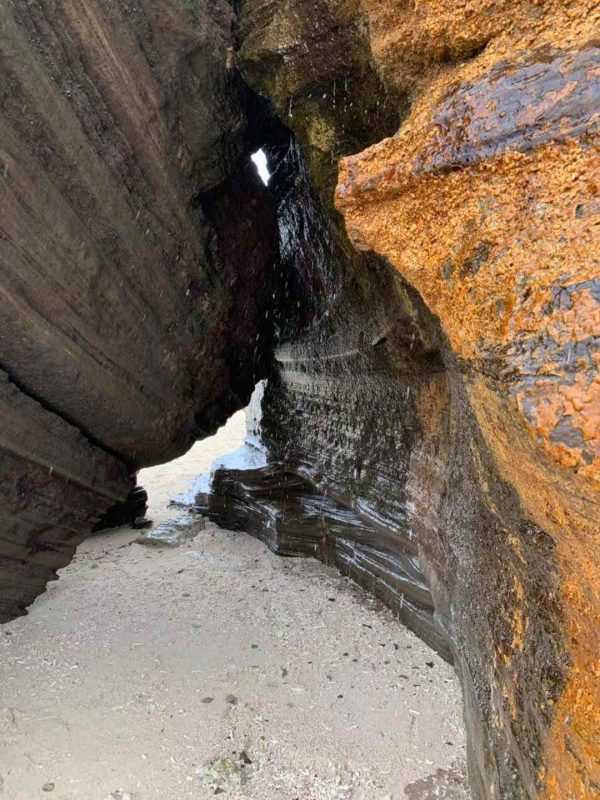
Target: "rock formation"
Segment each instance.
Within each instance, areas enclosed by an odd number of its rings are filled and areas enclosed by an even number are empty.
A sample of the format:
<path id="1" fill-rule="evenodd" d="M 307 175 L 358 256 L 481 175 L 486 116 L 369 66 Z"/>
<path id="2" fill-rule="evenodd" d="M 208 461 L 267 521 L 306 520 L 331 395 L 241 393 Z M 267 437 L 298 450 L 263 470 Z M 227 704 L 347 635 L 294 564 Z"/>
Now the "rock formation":
<path id="1" fill-rule="evenodd" d="M 204 511 L 222 524 L 250 530 L 283 554 L 309 553 L 335 564 L 380 596 L 408 625 L 455 664 L 464 688 L 471 781 L 475 798 L 586 800 L 600 793 L 599 533 L 600 433 L 600 270 L 598 262 L 600 57 L 597 4 L 591 0 L 419 2 L 396 0 L 246 0 L 242 3 L 144 0 L 133 5 L 84 2 L 73 8 L 39 0 L 28 4 L 8 3 L 1 16 L 2 285 L 2 463 L 1 609 L 7 619 L 31 601 L 102 513 L 129 494 L 137 467 L 174 457 L 246 403 L 257 380 L 266 379 L 245 450 L 219 465 L 197 499 Z M 267 192 L 248 170 L 248 155 L 261 145 L 267 151 L 273 176 Z"/>
<path id="2" fill-rule="evenodd" d="M 383 596 L 419 632 L 435 644 L 434 626 L 422 624 L 430 608 L 450 644 L 464 687 L 471 746 L 470 775 L 477 797 L 587 797 L 599 791 L 598 599 L 599 283 L 597 226 L 598 202 L 598 84 L 597 9 L 593 3 L 325 3 L 248 2 L 243 5 L 241 64 L 251 86 L 267 93 L 305 151 L 338 254 L 322 259 L 321 280 L 312 282 L 322 295 L 308 324 L 281 344 L 263 403 L 262 436 L 270 486 L 275 468 L 308 481 L 321 524 L 319 552 Z M 234 485 L 264 509 L 264 495 L 234 470 L 218 469 L 209 503 L 225 522 L 228 496 L 233 498 L 230 520 L 240 517 Z M 290 493 L 284 490 L 276 526 L 282 547 L 294 542 L 307 511 L 287 508 Z M 361 259 L 348 251 L 340 221 L 329 209 L 333 186 L 327 155 L 336 162 L 346 153 L 335 201 Z M 406 284 L 387 273 L 386 264 L 394 265 Z"/>
<path id="3" fill-rule="evenodd" d="M 245 405 L 262 373 L 271 333 L 267 313 L 276 256 L 274 208 L 248 161 L 253 133 L 247 119 L 248 93 L 227 63 L 235 17 L 227 0 L 208 3 L 162 2 L 56 4 L 50 0 L 22 4 L 16 0 L 5 3 L 0 13 L 0 189 L 3 206 L 0 239 L 2 306 L 0 318 L 0 364 L 2 368 L 2 507 L 0 619 L 8 619 L 31 602 L 58 568 L 68 563 L 75 546 L 110 506 L 128 496 L 136 469 L 181 455 L 196 438 L 213 433 L 229 414 Z"/>
<path id="4" fill-rule="evenodd" d="M 522 576 L 513 568 L 502 593 L 468 613 L 474 623 L 487 604 L 489 622 L 477 637 L 481 648 L 488 642 L 492 692 L 491 720 L 511 733 L 507 749 L 530 797 L 539 789 L 545 797 L 590 797 L 599 792 L 600 695 L 598 682 L 600 425 L 600 283 L 598 226 L 598 151 L 600 48 L 593 38 L 600 17 L 595 3 L 546 3 L 543 10 L 518 4 L 508 22 L 480 3 L 403 21 L 389 37 L 390 16 L 375 2 L 371 8 L 374 47 L 385 73 L 399 75 L 413 51 L 402 35 L 402 23 L 451 49 L 472 31 L 471 59 L 434 73 L 416 91 L 411 113 L 398 135 L 343 163 L 337 201 L 355 245 L 386 257 L 415 288 L 438 318 L 462 373 L 468 402 L 498 477 L 514 491 L 527 527 L 515 530 L 492 498 L 488 481 L 480 483 L 483 496 L 502 522 L 500 535 L 522 564 L 534 558 Z M 534 531 L 544 532 L 547 578 L 537 584 L 536 573 L 545 557 L 530 550 Z M 540 743 L 531 748 L 534 730 Z M 494 569 L 505 570 L 507 559 Z"/>

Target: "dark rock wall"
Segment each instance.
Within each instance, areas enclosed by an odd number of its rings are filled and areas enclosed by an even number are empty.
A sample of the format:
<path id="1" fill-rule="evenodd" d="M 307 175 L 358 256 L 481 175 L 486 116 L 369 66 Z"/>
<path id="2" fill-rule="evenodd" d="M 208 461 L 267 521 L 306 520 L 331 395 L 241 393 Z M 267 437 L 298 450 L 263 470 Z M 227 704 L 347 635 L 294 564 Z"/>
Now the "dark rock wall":
<path id="1" fill-rule="evenodd" d="M 20 504 L 11 508 L 11 534 L 0 533 L 0 554 L 6 570 L 27 573 L 40 559 L 42 533 L 30 518 L 43 516 L 48 492 L 70 497 L 77 510 L 68 524 L 46 537 L 67 554 L 106 509 L 104 461 L 113 465 L 110 499 L 121 502 L 129 494 L 135 469 L 182 455 L 197 437 L 213 433 L 232 412 L 245 405 L 269 355 L 271 324 L 266 316 L 270 303 L 276 230 L 272 204 L 249 162 L 251 132 L 246 113 L 249 94 L 228 61 L 235 19 L 230 3 L 144 0 L 136 3 L 57 3 L 51 0 L 7 1 L 0 11 L 0 361 L 12 388 L 6 403 L 11 414 L 17 395 L 36 401 L 19 407 L 24 430 L 45 413 L 47 429 L 62 422 L 79 433 L 52 458 L 43 431 L 17 450 L 13 439 L 6 444 L 11 490 L 21 497 L 20 474 L 35 474 Z M 44 579 L 11 594 L 1 615 L 4 619 L 25 608 L 55 569 L 67 562 L 64 557 L 48 560 Z M 77 482 L 64 486 L 65 475 L 78 476 L 91 451 L 98 456 L 97 479 L 86 482 L 86 496 L 80 498 Z M 54 510 L 47 524 L 59 521 Z"/>
<path id="2" fill-rule="evenodd" d="M 135 479 L 124 463 L 86 439 L 79 430 L 19 390 L 4 372 L 0 372 L 0 619 L 5 621 L 21 613 L 55 576 L 56 570 L 68 564 L 80 542 L 107 509 L 124 498 L 135 483 Z"/>
<path id="3" fill-rule="evenodd" d="M 407 96 L 402 92 L 390 92 L 383 83 L 370 49 L 367 19 L 358 1 L 349 0 L 339 3 L 328 0 L 303 0 L 297 3 L 274 0 L 245 0 L 240 5 L 237 62 L 248 84 L 269 98 L 281 120 L 295 131 L 317 187 L 326 189 L 321 198 L 328 211 L 333 211 L 333 193 L 338 177 L 338 162 L 342 156 L 358 152 L 384 135 L 394 133 L 408 108 Z"/>
<path id="4" fill-rule="evenodd" d="M 260 425 L 252 424 L 246 448 L 215 470 L 209 492 L 198 497 L 198 506 L 221 525 L 249 530 L 281 554 L 309 554 L 333 564 L 378 595 L 410 627 L 446 657 L 454 660 L 463 680 L 469 730 L 471 781 L 478 797 L 536 797 L 536 781 L 553 706 L 562 690 L 568 665 L 552 540 L 524 515 L 516 492 L 500 478 L 469 402 L 463 372 L 432 314 L 391 268 L 375 257 L 347 253 L 321 207 L 297 148 L 291 142 L 281 161 L 274 160 L 273 194 L 280 201 L 281 264 L 297 277 L 296 292 L 311 286 L 312 305 L 302 304 L 294 325 L 283 332 L 260 407 Z M 521 641 L 520 617 L 527 620 L 527 640 Z M 312 258 L 293 261 L 313 245 Z M 500 653 L 493 681 L 488 677 Z M 290 293 L 290 312 L 298 305 Z M 294 248 L 287 247 L 292 229 Z"/>
<path id="5" fill-rule="evenodd" d="M 92 438 L 119 454 L 145 464 L 181 453 L 196 434 L 194 416 L 219 388 L 226 392 L 230 378 L 225 360 L 226 331 L 216 348 L 212 339 L 243 306 L 237 337 L 252 340 L 262 296 L 237 298 L 229 285 L 238 278 L 234 249 L 236 229 L 220 233 L 207 217 L 201 198 L 229 180 L 244 154 L 245 116 L 233 73 L 225 68 L 234 15 L 225 0 L 192 10 L 175 1 L 166 3 L 110 4 L 84 3 L 81 8 L 52 2 L 10 3 L 2 10 L 2 90 L 3 196 L 2 277 L 6 299 L 3 309 L 0 361 L 21 387 L 82 427 Z M 251 197 L 260 195 L 260 185 L 248 174 L 233 187 L 254 225 L 258 223 Z M 265 271 L 272 251 L 268 235 L 248 251 L 254 272 Z M 223 238 L 232 239 L 231 248 L 223 249 Z"/>
<path id="6" fill-rule="evenodd" d="M 450 659 L 450 646 L 433 615 L 433 603 L 418 555 L 418 542 L 408 523 L 407 491 L 411 453 L 421 426 L 417 413 L 420 394 L 444 372 L 436 340 L 436 324 L 417 298 L 383 262 L 348 252 L 321 207 L 302 154 L 288 132 L 287 141 L 269 149 L 273 174 L 270 188 L 277 203 L 282 274 L 281 303 L 288 313 L 277 316 L 278 348 L 262 402 L 259 463 L 251 456 L 217 473 L 208 506 L 209 513 L 221 523 L 252 530 L 277 551 L 285 553 L 309 552 L 335 564 L 374 590 L 428 641 Z"/>
<path id="7" fill-rule="evenodd" d="M 249 84 L 269 97 L 307 155 L 307 162 L 287 171 L 273 153 L 282 260 L 300 295 L 288 307 L 293 321 L 282 333 L 262 407 L 260 461 L 225 465 L 214 476 L 213 495 L 202 499 L 224 524 L 243 521 L 278 550 L 309 552 L 337 564 L 383 597 L 421 635 L 441 649 L 449 644 L 464 686 L 472 789 L 481 798 L 590 798 L 599 792 L 598 602 L 597 377 L 596 340 L 600 324 L 596 300 L 592 211 L 597 195 L 596 57 L 590 24 L 595 17 L 587 2 L 549 3 L 545 9 L 515 3 L 409 4 L 376 0 L 343 4 L 247 0 L 242 9 L 240 63 Z M 336 202 L 359 255 L 350 248 L 330 199 L 333 162 L 352 145 L 354 141 L 384 142 L 344 162 Z M 390 264 L 420 292 L 391 276 Z M 339 86 L 350 88 L 339 106 Z M 293 147 L 283 163 L 296 161 Z"/>

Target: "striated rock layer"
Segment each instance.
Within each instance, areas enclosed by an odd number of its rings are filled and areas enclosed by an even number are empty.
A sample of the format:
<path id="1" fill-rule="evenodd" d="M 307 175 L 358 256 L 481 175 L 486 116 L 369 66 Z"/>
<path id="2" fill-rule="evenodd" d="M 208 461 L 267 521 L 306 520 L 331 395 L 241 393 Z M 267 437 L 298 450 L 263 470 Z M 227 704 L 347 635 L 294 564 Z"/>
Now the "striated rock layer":
<path id="1" fill-rule="evenodd" d="M 134 489 L 136 468 L 175 457 L 245 404 L 258 380 L 268 379 L 245 451 L 218 466 L 197 500 L 213 519 L 252 531 L 282 554 L 311 554 L 331 562 L 377 593 L 402 619 L 455 664 L 464 686 L 471 783 L 477 800 L 587 800 L 600 794 L 599 646 L 600 280 L 598 240 L 599 12 L 594 0 L 431 0 L 243 0 L 181 0 L 67 4 L 7 1 L 0 11 L 0 264 L 0 494 L 0 621 L 21 613 L 68 559 L 85 533 L 144 496 Z M 249 154 L 263 144 L 274 176 L 267 192 L 249 168 Z"/>
<path id="2" fill-rule="evenodd" d="M 134 3 L 56 3 L 51 0 L 7 0 L 0 11 L 0 298 L 0 362 L 5 376 L 0 408 L 5 420 L 1 440 L 5 494 L 0 542 L 0 567 L 7 576 L 0 599 L 0 619 L 8 619 L 31 602 L 57 568 L 68 562 L 75 546 L 110 505 L 125 499 L 133 486 L 135 469 L 181 455 L 196 438 L 213 433 L 229 414 L 246 404 L 269 350 L 270 324 L 265 318 L 276 251 L 273 206 L 249 164 L 252 134 L 246 110 L 252 100 L 228 62 L 235 19 L 230 3 L 144 0 Z"/>
<path id="3" fill-rule="evenodd" d="M 478 0 L 459 3 L 355 2 L 248 0 L 242 5 L 240 65 L 252 88 L 265 92 L 308 156 L 306 166 L 272 148 L 283 264 L 312 298 L 307 305 L 300 290 L 295 321 L 283 331 L 264 398 L 258 463 L 253 439 L 245 462 L 217 467 L 210 492 L 201 499 L 216 520 L 248 526 L 281 551 L 308 551 L 337 564 L 380 595 L 432 644 L 450 647 L 463 683 L 470 740 L 470 773 L 475 796 L 485 798 L 590 798 L 600 793 L 599 426 L 600 269 L 598 263 L 599 99 L 598 8 L 593 2 L 493 3 Z M 340 219 L 331 209 L 333 161 L 367 147 L 342 161 L 336 204 L 357 253 L 350 250 Z M 308 174 L 318 193 L 305 189 Z"/>
<path id="4" fill-rule="evenodd" d="M 589 798 L 600 791 L 600 698 L 599 671 L 600 573 L 599 508 L 600 492 L 600 328 L 599 203 L 600 47 L 594 38 L 600 18 L 597 4 L 560 2 L 540 9 L 518 7 L 508 23 L 480 2 L 425 13 L 413 21 L 418 34 L 450 48 L 477 24 L 487 47 L 467 62 L 433 72 L 417 91 L 411 113 L 398 135 L 343 163 L 336 200 L 355 246 L 385 256 L 415 288 L 438 318 L 466 377 L 465 388 L 478 426 L 499 475 L 514 490 L 524 514 L 548 539 L 557 583 L 554 592 L 546 586 L 529 609 L 526 601 L 532 576 L 514 574 L 510 613 L 511 647 L 493 632 L 480 641 L 489 648 L 492 687 L 500 695 L 491 707 L 514 736 L 512 751 L 523 762 L 527 744 L 518 728 L 540 727 L 540 751 L 525 785 L 547 797 Z M 530 709 L 521 694 L 531 668 L 518 662 L 527 651 L 540 660 L 532 631 L 553 604 L 563 619 L 564 685 L 552 701 L 552 712 L 543 720 L 543 697 Z M 389 33 L 393 8 L 368 3 L 376 51 L 386 74 L 395 69 L 398 77 L 415 43 Z M 520 558 L 524 547 L 517 536 L 511 545 Z M 454 24 L 444 31 L 442 23 L 451 14 Z M 406 22 L 399 3 L 395 18 Z M 516 533 L 506 524 L 509 541 Z"/>

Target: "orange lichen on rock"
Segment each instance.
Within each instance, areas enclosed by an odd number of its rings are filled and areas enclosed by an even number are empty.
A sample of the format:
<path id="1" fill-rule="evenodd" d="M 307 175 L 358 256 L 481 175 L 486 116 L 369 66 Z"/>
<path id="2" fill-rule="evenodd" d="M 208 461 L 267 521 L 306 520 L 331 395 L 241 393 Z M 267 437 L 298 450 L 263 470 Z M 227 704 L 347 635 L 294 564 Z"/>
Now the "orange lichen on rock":
<path id="1" fill-rule="evenodd" d="M 576 573 L 563 584 L 563 601 L 570 612 L 567 633 L 573 660 L 568 682 L 557 706 L 554 723 L 550 733 L 550 742 L 546 751 L 545 770 L 541 777 L 547 790 L 542 796 L 552 800 L 567 797 L 577 800 L 589 800 L 600 785 L 600 658 L 598 652 L 598 631 L 600 627 L 600 604 L 598 600 L 598 583 L 597 564 L 590 570 L 588 565 L 590 556 L 586 551 L 580 560 L 570 566 L 581 568 L 581 572 Z M 591 584 L 585 581 L 589 574 Z"/>
<path id="2" fill-rule="evenodd" d="M 598 496 L 582 490 L 582 483 L 576 474 L 553 469 L 551 464 L 538 459 L 534 443 L 523 428 L 515 410 L 507 407 L 501 395 L 482 377 L 476 377 L 469 389 L 469 396 L 483 433 L 493 452 L 500 475 L 517 490 L 525 513 L 553 537 L 561 576 L 560 594 L 566 629 L 565 644 L 570 662 L 569 673 L 560 697 L 554 705 L 553 723 L 547 737 L 543 769 L 538 777 L 543 790 L 540 796 L 549 800 L 586 800 L 592 796 L 592 787 L 600 783 L 600 656 L 598 644 L 600 627 L 600 545 L 598 525 Z"/>
<path id="3" fill-rule="evenodd" d="M 586 204 L 586 176 L 598 166 L 598 150 L 571 141 L 541 148 L 529 154 L 509 152 L 486 163 L 447 173 L 408 177 L 401 193 L 395 180 L 386 176 L 364 186 L 358 195 L 353 193 L 355 161 L 350 159 L 342 178 L 350 181 L 350 191 L 345 195 L 343 182 L 337 200 L 345 214 L 349 233 L 358 246 L 384 254 L 420 292 L 432 310 L 439 316 L 455 352 L 479 369 L 496 372 L 520 409 L 525 422 L 557 462 L 575 468 L 594 482 L 600 482 L 600 405 L 598 397 L 597 347 L 600 328 L 600 277 L 595 255 L 599 251 L 600 239 L 586 217 L 578 217 L 577 209 Z"/>
<path id="4" fill-rule="evenodd" d="M 548 737 L 539 783 L 545 798 L 585 800 L 600 786 L 600 701 L 598 647 L 600 632 L 600 536 L 598 504 L 600 485 L 600 147 L 600 49 L 592 34 L 599 21 L 598 5 L 584 2 L 391 2 L 362 0 L 370 19 L 373 50 L 385 77 L 414 96 L 412 112 L 396 136 L 342 161 L 336 202 L 355 247 L 382 255 L 415 287 L 438 318 L 466 377 L 473 409 L 502 477 L 517 490 L 525 513 L 553 538 L 562 579 L 561 593 L 571 668 Z M 522 647 L 527 631 L 517 603 L 511 618 L 513 653 Z M 500 693 L 512 697 L 510 678 L 499 678 Z M 501 661 L 511 657 L 500 646 Z"/>
<path id="5" fill-rule="evenodd" d="M 368 18 L 372 50 L 387 84 L 417 95 L 440 74 L 445 74 L 451 79 L 458 65 L 462 73 L 470 61 L 477 62 L 476 70 L 480 70 L 482 65 L 495 63 L 503 57 L 513 58 L 517 50 L 528 50 L 548 44 L 565 48 L 576 47 L 598 33 L 598 4 L 593 0 L 359 0 Z"/>
<path id="6" fill-rule="evenodd" d="M 487 79 L 460 86 L 441 96 L 432 114 L 428 97 L 421 102 L 397 137 L 343 162 L 336 203 L 345 215 L 348 233 L 358 247 L 385 255 L 420 292 L 434 313 L 438 315 L 455 351 L 477 368 L 496 372 L 522 413 L 526 425 L 536 434 L 551 457 L 600 485 L 600 405 L 597 401 L 597 355 L 600 326 L 600 272 L 596 258 L 600 248 L 597 220 L 600 203 L 590 184 L 600 165 L 597 137 L 599 115 L 588 110 L 600 95 L 600 81 L 587 81 L 600 65 L 600 50 L 593 46 L 573 53 L 558 53 L 542 66 L 529 59 L 500 67 Z M 538 91 L 546 92 L 553 86 L 552 112 L 530 124 L 517 124 L 518 112 L 531 108 Z M 492 109 L 483 102 L 487 91 L 495 97 Z"/>

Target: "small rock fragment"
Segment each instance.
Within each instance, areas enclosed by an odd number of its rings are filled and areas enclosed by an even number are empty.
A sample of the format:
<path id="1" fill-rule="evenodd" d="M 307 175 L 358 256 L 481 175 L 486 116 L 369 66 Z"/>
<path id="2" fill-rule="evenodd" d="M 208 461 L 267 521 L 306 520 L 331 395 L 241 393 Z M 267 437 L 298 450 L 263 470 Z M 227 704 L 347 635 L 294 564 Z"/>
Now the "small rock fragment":
<path id="1" fill-rule="evenodd" d="M 171 547 L 177 547 L 194 538 L 205 528 L 205 522 L 203 518 L 185 513 L 171 520 L 169 520 L 157 526 L 136 539 L 136 543 L 154 546 Z"/>
<path id="2" fill-rule="evenodd" d="M 145 517 L 138 517 L 131 523 L 131 527 L 136 530 L 145 529 L 151 527 L 153 523 L 153 521 Z"/>
<path id="3" fill-rule="evenodd" d="M 229 756 L 212 761 L 206 763 L 195 771 L 200 783 L 215 791 L 220 793 L 226 789 L 233 789 L 242 787 L 247 782 L 247 777 L 244 763 L 233 761 Z"/>

